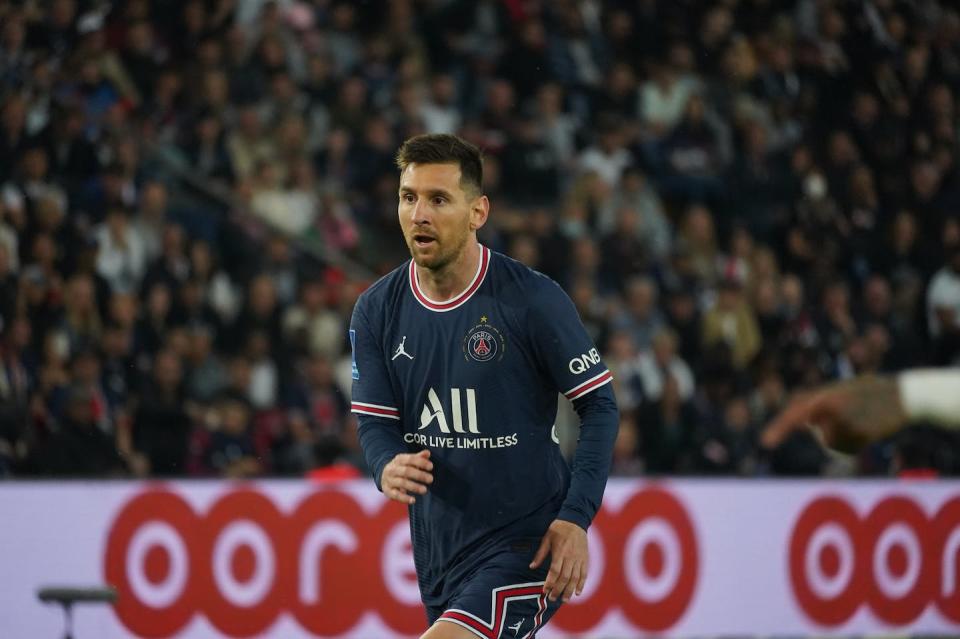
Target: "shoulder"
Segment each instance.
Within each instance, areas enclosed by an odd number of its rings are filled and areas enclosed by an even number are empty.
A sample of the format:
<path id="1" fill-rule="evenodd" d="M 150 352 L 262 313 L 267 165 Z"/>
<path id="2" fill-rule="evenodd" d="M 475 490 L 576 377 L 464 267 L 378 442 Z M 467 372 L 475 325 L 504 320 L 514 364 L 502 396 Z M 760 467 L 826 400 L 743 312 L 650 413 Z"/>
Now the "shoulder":
<path id="1" fill-rule="evenodd" d="M 492 273 L 496 281 L 498 297 L 503 304 L 522 311 L 522 315 L 535 321 L 554 320 L 559 316 L 575 312 L 573 304 L 569 297 L 559 284 L 548 276 L 525 265 L 518 261 L 498 253 L 494 253 Z"/>
<path id="2" fill-rule="evenodd" d="M 491 274 L 495 279 L 501 294 L 509 301 L 516 300 L 528 305 L 536 299 L 546 298 L 565 295 L 559 284 L 546 275 L 529 267 L 518 261 L 503 254 L 491 251 Z"/>

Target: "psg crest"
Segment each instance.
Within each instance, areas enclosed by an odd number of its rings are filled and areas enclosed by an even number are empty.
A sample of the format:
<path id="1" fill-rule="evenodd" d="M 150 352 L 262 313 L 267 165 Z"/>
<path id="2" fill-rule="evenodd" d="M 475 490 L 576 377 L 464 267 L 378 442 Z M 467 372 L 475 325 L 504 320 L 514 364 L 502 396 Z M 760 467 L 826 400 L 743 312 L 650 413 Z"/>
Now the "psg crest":
<path id="1" fill-rule="evenodd" d="M 481 323 L 468 330 L 463 342 L 463 348 L 465 359 L 483 362 L 502 359 L 504 350 L 504 340 L 502 335 L 497 329 L 486 322 L 487 317 L 481 317 Z"/>

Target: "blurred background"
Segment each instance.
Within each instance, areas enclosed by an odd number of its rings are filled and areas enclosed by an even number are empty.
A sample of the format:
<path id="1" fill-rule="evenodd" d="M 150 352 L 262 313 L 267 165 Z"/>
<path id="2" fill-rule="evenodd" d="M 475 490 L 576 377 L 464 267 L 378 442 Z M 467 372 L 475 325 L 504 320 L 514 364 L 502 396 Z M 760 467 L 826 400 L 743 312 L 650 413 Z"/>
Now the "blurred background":
<path id="1" fill-rule="evenodd" d="M 21 1 L 2 3 L 0 23 L 0 476 L 300 476 L 315 470 L 346 476 L 365 474 L 350 413 L 347 326 L 356 295 L 407 257 L 396 221 L 395 149 L 406 137 L 425 132 L 456 132 L 483 148 L 492 215 L 481 241 L 557 279 L 569 293 L 612 370 L 623 415 L 613 471 L 618 475 L 892 474 L 912 464 L 946 474 L 957 470 L 956 450 L 927 432 L 876 445 L 852 460 L 831 460 L 801 434 L 790 441 L 790 455 L 760 454 L 756 435 L 792 391 L 834 379 L 925 364 L 952 365 L 960 353 L 960 183 L 957 163 L 960 12 L 948 0 L 433 0 L 380 2 L 223 0 Z"/>

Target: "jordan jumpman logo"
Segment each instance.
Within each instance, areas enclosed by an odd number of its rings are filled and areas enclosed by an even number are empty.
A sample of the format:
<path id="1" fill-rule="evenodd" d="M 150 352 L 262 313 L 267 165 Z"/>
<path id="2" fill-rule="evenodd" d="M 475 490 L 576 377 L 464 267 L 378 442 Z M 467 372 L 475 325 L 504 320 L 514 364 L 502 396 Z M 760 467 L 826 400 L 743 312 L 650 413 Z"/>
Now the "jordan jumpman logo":
<path id="1" fill-rule="evenodd" d="M 414 357 L 406 352 L 404 347 L 406 339 L 404 335 L 396 351 L 391 359 L 391 361 L 402 355 L 413 361 Z"/>

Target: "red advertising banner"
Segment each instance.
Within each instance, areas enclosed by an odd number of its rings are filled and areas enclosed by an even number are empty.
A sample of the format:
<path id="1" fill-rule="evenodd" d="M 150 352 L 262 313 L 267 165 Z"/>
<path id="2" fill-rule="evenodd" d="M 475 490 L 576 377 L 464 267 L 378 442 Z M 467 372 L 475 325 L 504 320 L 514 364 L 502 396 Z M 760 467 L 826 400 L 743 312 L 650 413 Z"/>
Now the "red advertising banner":
<path id="1" fill-rule="evenodd" d="M 78 637 L 417 637 L 426 628 L 413 565 L 405 507 L 387 501 L 366 481 L 319 488 L 296 482 L 180 484 L 11 484 L 0 486 L 0 512 L 12 514 L 11 525 L 0 529 L 0 637 L 54 636 L 58 617 L 32 599 L 32 589 L 50 583 L 107 583 L 117 588 L 120 597 L 113 608 L 92 608 L 78 617 Z M 752 634 L 839 635 L 899 632 L 960 634 L 960 484 L 948 482 L 905 484 L 890 482 L 612 482 L 589 536 L 592 571 L 583 594 L 564 606 L 539 637 L 599 636 L 614 637 Z"/>

